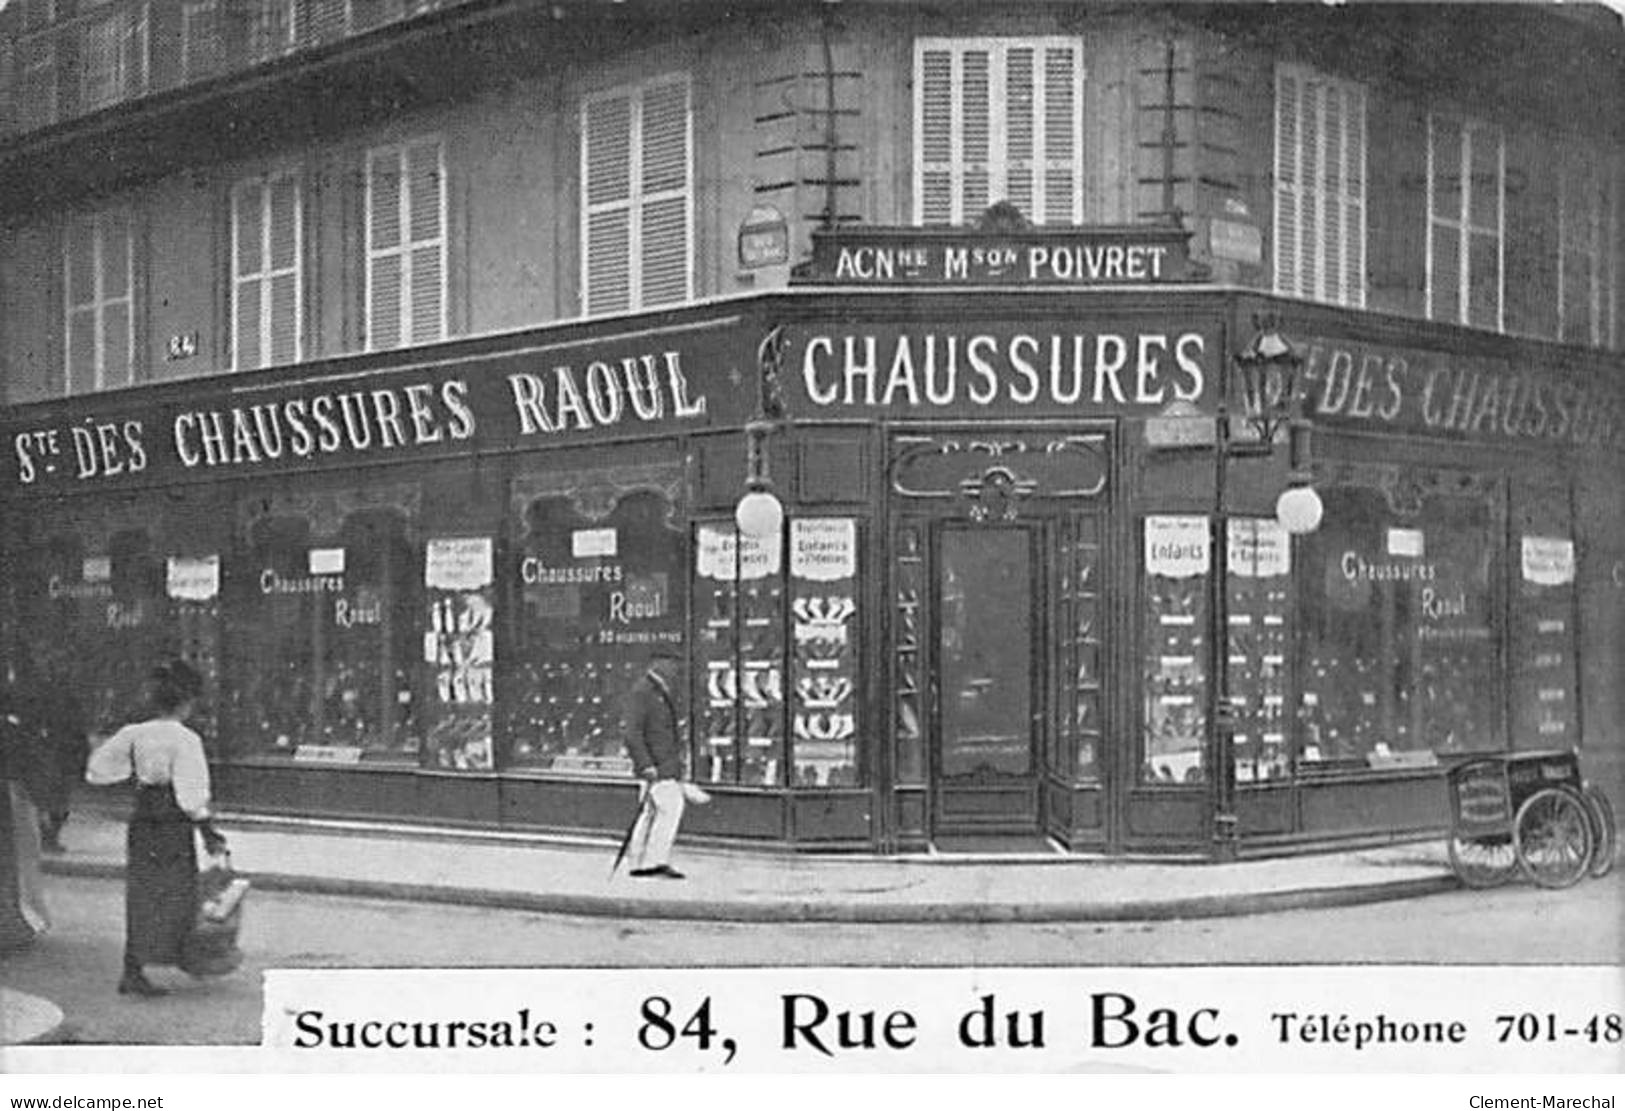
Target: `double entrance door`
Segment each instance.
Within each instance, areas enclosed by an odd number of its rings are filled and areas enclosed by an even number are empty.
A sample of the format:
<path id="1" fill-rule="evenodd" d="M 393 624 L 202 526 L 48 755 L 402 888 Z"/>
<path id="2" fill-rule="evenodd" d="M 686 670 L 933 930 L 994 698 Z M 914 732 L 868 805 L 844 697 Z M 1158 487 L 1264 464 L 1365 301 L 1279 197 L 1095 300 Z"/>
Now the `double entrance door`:
<path id="1" fill-rule="evenodd" d="M 925 796 L 912 810 L 926 829 L 899 831 L 947 847 L 1038 849 L 1051 834 L 1069 841 L 1070 793 L 1082 757 L 1092 764 L 1100 746 L 1098 566 L 1109 458 L 1105 434 L 978 430 L 974 433 L 895 437 L 891 462 L 894 744 L 899 782 L 915 779 Z"/>

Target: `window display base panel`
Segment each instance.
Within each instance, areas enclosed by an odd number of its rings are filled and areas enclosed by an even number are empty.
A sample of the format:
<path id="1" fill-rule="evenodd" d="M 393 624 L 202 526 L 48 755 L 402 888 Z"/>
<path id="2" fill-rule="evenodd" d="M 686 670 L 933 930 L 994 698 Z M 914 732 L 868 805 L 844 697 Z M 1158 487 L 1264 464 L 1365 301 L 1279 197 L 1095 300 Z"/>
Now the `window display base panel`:
<path id="1" fill-rule="evenodd" d="M 637 788 L 629 783 L 566 781 L 399 770 L 341 771 L 260 767 L 219 767 L 215 773 L 217 794 L 223 807 L 240 812 L 319 818 L 368 820 L 551 833 L 621 836 L 637 805 Z M 725 843 L 757 843 L 807 848 L 868 850 L 871 846 L 871 796 L 867 791 L 831 792 L 793 796 L 767 793 L 730 793 L 712 788 L 709 805 L 688 807 L 682 826 L 685 841 Z"/>

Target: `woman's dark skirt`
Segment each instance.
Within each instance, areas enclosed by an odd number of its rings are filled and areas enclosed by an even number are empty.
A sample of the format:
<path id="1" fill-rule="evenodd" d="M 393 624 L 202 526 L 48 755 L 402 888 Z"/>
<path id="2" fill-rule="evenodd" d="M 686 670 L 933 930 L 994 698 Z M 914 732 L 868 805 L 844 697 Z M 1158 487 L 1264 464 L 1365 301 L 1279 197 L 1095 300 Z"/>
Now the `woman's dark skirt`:
<path id="1" fill-rule="evenodd" d="M 191 932 L 197 905 L 197 867 L 193 821 L 176 803 L 172 787 L 144 785 L 137 788 L 135 806 L 127 831 L 126 928 L 126 959 L 141 965 L 179 965 L 183 943 Z"/>

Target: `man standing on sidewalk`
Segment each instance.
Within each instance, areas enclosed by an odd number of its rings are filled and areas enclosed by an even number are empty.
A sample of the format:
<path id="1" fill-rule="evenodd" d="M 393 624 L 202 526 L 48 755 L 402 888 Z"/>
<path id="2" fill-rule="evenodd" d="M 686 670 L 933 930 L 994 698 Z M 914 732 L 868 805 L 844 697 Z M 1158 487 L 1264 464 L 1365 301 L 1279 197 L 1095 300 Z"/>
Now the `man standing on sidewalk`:
<path id="1" fill-rule="evenodd" d="M 627 698 L 623 719 L 623 736 L 634 770 L 643 782 L 640 815 L 631 833 L 632 877 L 683 879 L 684 875 L 668 862 L 685 806 L 682 778 L 682 760 L 675 693 L 682 668 L 682 658 L 675 649 L 656 649 L 644 674 L 635 682 Z"/>

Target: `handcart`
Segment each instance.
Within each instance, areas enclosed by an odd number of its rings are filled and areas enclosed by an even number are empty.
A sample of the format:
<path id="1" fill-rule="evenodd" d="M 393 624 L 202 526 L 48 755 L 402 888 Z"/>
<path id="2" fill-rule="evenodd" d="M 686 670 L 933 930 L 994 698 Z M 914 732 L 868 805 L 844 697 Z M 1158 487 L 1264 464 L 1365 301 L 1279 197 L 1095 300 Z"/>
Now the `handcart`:
<path id="1" fill-rule="evenodd" d="M 1453 818 L 1448 843 L 1450 866 L 1468 887 L 1489 888 L 1507 882 L 1520 873 L 1538 885 L 1550 888 L 1568 887 L 1586 875 L 1603 876 L 1614 864 L 1616 835 L 1613 811 L 1605 793 L 1581 778 L 1577 753 L 1570 751 L 1542 751 L 1504 754 L 1473 759 L 1452 768 L 1447 778 Z"/>

